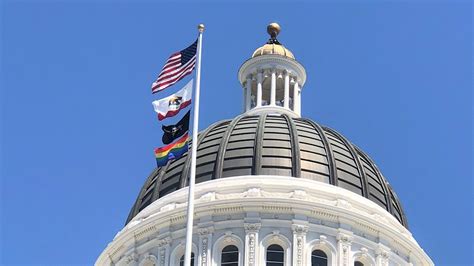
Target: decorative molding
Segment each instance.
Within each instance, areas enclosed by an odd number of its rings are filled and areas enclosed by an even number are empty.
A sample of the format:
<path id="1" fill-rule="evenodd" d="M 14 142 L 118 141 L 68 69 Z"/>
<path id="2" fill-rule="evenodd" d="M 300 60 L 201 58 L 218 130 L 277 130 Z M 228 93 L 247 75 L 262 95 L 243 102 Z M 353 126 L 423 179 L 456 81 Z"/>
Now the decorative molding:
<path id="1" fill-rule="evenodd" d="M 254 232 L 258 232 L 258 229 L 259 231 L 261 227 L 261 223 L 245 223 L 244 226 L 245 230 L 247 233 Z"/>
<path id="2" fill-rule="evenodd" d="M 389 265 L 390 249 L 380 244 L 379 243 L 379 247 L 375 250 L 376 258 L 376 264 L 379 266 L 387 266 Z"/>
<path id="3" fill-rule="evenodd" d="M 198 228 L 199 240 L 200 241 L 199 248 L 199 258 L 198 256 L 199 261 L 198 265 L 203 266 L 209 266 L 211 253 L 210 248 L 212 239 L 212 235 L 214 231 L 214 227 L 210 226 L 206 227 Z"/>
<path id="4" fill-rule="evenodd" d="M 299 178 L 258 175 L 253 176 L 232 177 L 200 183 L 196 185 L 196 198 L 195 207 L 196 219 L 220 217 L 233 224 L 229 229 L 238 226 L 240 215 L 249 211 L 270 214 L 273 218 L 272 222 L 283 221 L 294 215 L 302 215 L 308 217 L 309 225 L 313 231 L 336 237 L 336 233 L 332 234 L 327 231 L 317 231 L 323 228 L 332 230 L 340 228 L 342 220 L 344 228 L 351 228 L 352 232 L 369 241 L 387 244 L 391 255 L 391 260 L 406 261 L 410 259 L 416 263 L 430 265 L 434 264 L 415 241 L 408 230 L 401 225 L 390 213 L 371 201 L 342 188 L 320 182 Z M 187 194 L 187 189 L 180 189 L 154 202 L 135 216 L 116 236 L 97 260 L 96 265 L 104 265 L 110 263 L 124 262 L 124 254 L 129 254 L 134 247 L 136 239 L 140 239 L 141 252 L 149 250 L 146 246 L 147 241 L 156 241 L 153 245 L 159 247 L 156 253 L 159 262 L 161 262 L 161 252 L 171 240 L 155 239 L 156 232 L 168 232 L 170 228 L 182 228 L 185 221 L 184 210 L 186 206 Z M 345 243 L 344 236 L 340 234 L 338 244 L 334 243 L 336 250 L 340 250 L 339 243 Z M 286 229 L 291 226 L 292 220 L 285 224 Z M 304 226 L 297 230 L 307 231 Z M 303 256 L 303 265 L 308 257 Z M 240 226 L 245 226 L 242 218 Z M 277 227 L 270 230 L 283 230 Z M 208 257 L 215 255 L 209 252 Z M 240 234 L 242 241 L 245 236 Z M 214 243 L 208 242 L 208 247 Z"/>
<path id="5" fill-rule="evenodd" d="M 308 226 L 304 225 L 297 224 L 293 224 L 292 227 L 292 231 L 296 234 L 306 234 L 308 231 Z"/>
<path id="6" fill-rule="evenodd" d="M 200 251 L 201 256 L 200 263 L 202 266 L 206 266 L 207 264 L 208 258 L 207 253 L 208 255 L 208 244 L 209 240 L 207 236 L 206 237 L 202 237 L 201 242 L 201 253 Z"/>
<path id="7" fill-rule="evenodd" d="M 201 236 L 206 236 L 213 233 L 214 231 L 214 227 L 211 226 L 211 227 L 198 228 L 198 234 Z"/>
<path id="8" fill-rule="evenodd" d="M 249 74 L 255 73 L 262 70 L 267 70 L 275 68 L 282 71 L 289 71 L 295 75 L 303 87 L 306 80 L 306 72 L 304 67 L 296 60 L 287 58 L 283 56 L 275 55 L 266 55 L 248 59 L 240 68 L 238 74 L 240 83 L 242 84 L 246 81 L 246 76 Z"/>
<path id="9" fill-rule="evenodd" d="M 246 223 L 245 222 L 244 227 L 246 233 L 245 252 L 246 253 L 245 260 L 245 265 L 251 266 L 255 266 L 256 264 L 257 245 L 258 241 L 258 231 L 259 231 L 261 227 L 261 223 Z"/>
<path id="10" fill-rule="evenodd" d="M 158 246 L 161 247 L 166 246 L 164 245 L 169 245 L 172 241 L 171 237 L 166 237 L 164 238 L 159 240 Z"/>
<path id="11" fill-rule="evenodd" d="M 133 253 L 131 254 L 127 256 L 126 255 L 125 262 L 127 265 L 131 265 L 133 263 L 138 261 L 138 255 L 135 253 Z"/>
<path id="12" fill-rule="evenodd" d="M 296 265 L 301 266 L 303 265 L 303 257 L 304 241 L 304 237 L 302 236 L 296 236 L 296 254 L 294 254 L 294 255 L 296 259 Z"/>
<path id="13" fill-rule="evenodd" d="M 249 189 L 245 192 L 244 192 L 243 196 L 246 197 L 259 197 L 263 196 L 261 194 L 261 188 L 251 188 Z"/>
<path id="14" fill-rule="evenodd" d="M 348 266 L 350 261 L 350 254 L 353 237 L 352 232 L 345 230 L 339 230 L 342 231 L 346 231 L 344 232 L 340 232 L 338 233 L 336 238 L 338 241 L 338 251 L 337 251 L 339 255 L 339 265 L 344 266 Z"/>
<path id="15" fill-rule="evenodd" d="M 164 266 L 167 265 L 168 257 L 169 252 L 170 244 L 172 241 L 171 237 L 164 237 L 158 241 L 159 255 L 159 260 L 160 266 Z"/>
<path id="16" fill-rule="evenodd" d="M 347 201 L 343 199 L 337 199 L 336 204 L 336 206 L 346 209 L 351 209 L 352 207 L 352 205 Z"/>
<path id="17" fill-rule="evenodd" d="M 139 265 L 142 266 L 152 266 L 150 265 L 156 266 L 156 265 L 158 261 L 157 257 L 153 255 L 148 253 L 144 257 L 141 261 Z"/>
<path id="18" fill-rule="evenodd" d="M 304 264 L 304 248 L 306 244 L 306 234 L 308 231 L 308 227 L 307 225 L 297 224 L 292 224 L 293 238 L 293 265 L 299 266 L 303 266 Z"/>

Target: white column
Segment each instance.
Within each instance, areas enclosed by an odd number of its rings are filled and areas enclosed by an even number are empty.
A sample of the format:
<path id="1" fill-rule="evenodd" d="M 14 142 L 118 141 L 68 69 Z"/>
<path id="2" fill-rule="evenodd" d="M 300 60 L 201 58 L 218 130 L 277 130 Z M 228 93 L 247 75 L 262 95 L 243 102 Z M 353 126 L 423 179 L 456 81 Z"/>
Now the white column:
<path id="1" fill-rule="evenodd" d="M 298 81 L 295 80 L 293 91 L 293 111 L 298 114 L 300 114 L 300 103 L 299 86 Z"/>
<path id="2" fill-rule="evenodd" d="M 212 238 L 212 234 L 215 228 L 211 227 L 206 227 L 208 228 L 200 228 L 198 229 L 199 239 L 199 244 L 198 265 L 201 266 L 210 266 L 212 262 L 211 256 Z"/>
<path id="3" fill-rule="evenodd" d="M 246 92 L 245 99 L 245 111 L 246 111 L 250 110 L 251 106 L 251 92 L 252 78 L 250 74 L 247 78 L 246 85 L 246 89 L 245 94 Z"/>
<path id="4" fill-rule="evenodd" d="M 242 102 L 242 112 L 245 112 L 246 110 L 246 94 L 247 88 L 245 85 L 243 88 L 243 94 L 241 95 L 243 95 L 242 99 L 243 97 Z"/>
<path id="5" fill-rule="evenodd" d="M 284 83 L 284 106 L 285 108 L 289 108 L 289 87 L 290 83 L 289 74 L 288 72 L 285 72 Z"/>
<path id="6" fill-rule="evenodd" d="M 308 226 L 299 224 L 294 224 L 292 225 L 293 235 L 293 261 L 292 265 L 295 266 L 301 266 L 306 265 L 304 261 L 305 256 L 306 234 L 308 230 Z"/>
<path id="7" fill-rule="evenodd" d="M 389 264 L 389 255 L 390 249 L 387 247 L 381 244 L 379 244 L 379 246 L 376 250 L 376 265 L 379 266 L 388 266 Z"/>
<path id="8" fill-rule="evenodd" d="M 165 237 L 159 241 L 158 248 L 159 246 L 159 265 L 162 266 L 169 265 L 170 248 L 171 238 L 169 237 Z"/>
<path id="9" fill-rule="evenodd" d="M 347 231 L 349 232 L 343 233 L 338 233 L 337 237 L 338 243 L 337 251 L 338 257 L 338 261 L 337 265 L 345 266 L 349 266 L 351 262 L 351 248 L 353 236 L 352 237 L 352 232 Z"/>
<path id="10" fill-rule="evenodd" d="M 258 238 L 258 233 L 261 226 L 261 224 L 259 223 L 245 223 L 244 226 L 246 234 L 245 239 L 245 254 L 244 265 L 249 266 L 255 266 L 257 263 L 257 249 L 259 241 Z"/>
<path id="11" fill-rule="evenodd" d="M 277 70 L 273 69 L 271 71 L 271 88 L 270 101 L 270 105 L 275 106 L 276 104 L 276 71 Z"/>
<path id="12" fill-rule="evenodd" d="M 262 87 L 263 77 L 263 73 L 259 71 L 257 74 L 257 98 L 256 100 L 257 102 L 256 106 L 258 107 L 262 106 Z"/>

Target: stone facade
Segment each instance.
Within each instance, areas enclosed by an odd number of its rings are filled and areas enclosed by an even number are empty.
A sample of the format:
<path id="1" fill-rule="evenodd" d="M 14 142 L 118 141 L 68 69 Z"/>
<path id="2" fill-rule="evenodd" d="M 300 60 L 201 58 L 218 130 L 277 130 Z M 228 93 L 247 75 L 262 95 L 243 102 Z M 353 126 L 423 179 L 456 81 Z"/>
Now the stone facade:
<path id="1" fill-rule="evenodd" d="M 239 265 L 265 265 L 266 251 L 268 246 L 276 244 L 284 249 L 284 265 L 311 265 L 311 254 L 313 250 L 321 250 L 328 256 L 328 265 L 353 265 L 356 260 L 368 265 L 433 265 L 432 261 L 420 247 L 407 229 L 385 210 L 369 200 L 344 189 L 316 181 L 277 176 L 245 176 L 210 181 L 196 185 L 195 220 L 193 251 L 195 255 L 194 265 L 208 266 L 220 265 L 221 251 L 226 245 L 235 245 L 239 250 Z M 186 198 L 187 189 L 184 188 L 156 201 L 142 211 L 119 233 L 98 258 L 96 265 L 179 265 L 179 260 L 184 253 Z"/>

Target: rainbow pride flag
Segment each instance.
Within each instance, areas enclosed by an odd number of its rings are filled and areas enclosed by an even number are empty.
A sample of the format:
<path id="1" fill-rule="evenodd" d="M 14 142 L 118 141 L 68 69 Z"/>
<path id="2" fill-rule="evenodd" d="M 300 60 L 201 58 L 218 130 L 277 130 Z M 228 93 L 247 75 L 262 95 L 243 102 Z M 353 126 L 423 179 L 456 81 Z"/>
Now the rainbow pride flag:
<path id="1" fill-rule="evenodd" d="M 182 156 L 187 150 L 188 152 L 188 139 L 189 141 L 188 133 L 184 134 L 179 140 L 163 147 L 157 148 L 155 150 L 155 155 L 158 168 L 159 167 L 166 165 L 166 164 L 169 160 L 173 160 L 178 158 Z"/>

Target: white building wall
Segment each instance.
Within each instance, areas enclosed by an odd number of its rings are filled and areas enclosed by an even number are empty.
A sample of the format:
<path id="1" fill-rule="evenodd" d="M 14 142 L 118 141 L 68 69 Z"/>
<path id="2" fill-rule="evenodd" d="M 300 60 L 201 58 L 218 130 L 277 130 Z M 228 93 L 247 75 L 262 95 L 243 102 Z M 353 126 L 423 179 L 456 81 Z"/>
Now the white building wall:
<path id="1" fill-rule="evenodd" d="M 239 265 L 265 266 L 266 248 L 272 244 L 279 244 L 285 251 L 285 265 L 311 265 L 311 252 L 316 249 L 324 251 L 328 257 L 328 265 L 353 265 L 356 260 L 368 265 L 386 266 L 395 265 L 433 265 L 433 263 L 418 245 L 406 228 L 387 212 L 374 203 L 352 192 L 337 187 L 311 180 L 269 176 L 235 177 L 201 183 L 196 186 L 196 217 L 193 242 L 193 251 L 195 255 L 195 265 L 203 266 L 220 265 L 221 251 L 226 245 L 236 245 L 239 249 Z M 179 265 L 179 259 L 184 252 L 186 195 L 185 188 L 156 201 L 139 213 L 115 238 L 107 247 L 97 260 L 96 265 Z"/>

